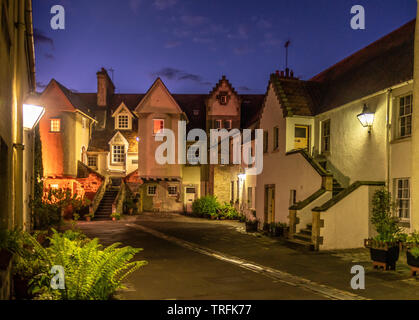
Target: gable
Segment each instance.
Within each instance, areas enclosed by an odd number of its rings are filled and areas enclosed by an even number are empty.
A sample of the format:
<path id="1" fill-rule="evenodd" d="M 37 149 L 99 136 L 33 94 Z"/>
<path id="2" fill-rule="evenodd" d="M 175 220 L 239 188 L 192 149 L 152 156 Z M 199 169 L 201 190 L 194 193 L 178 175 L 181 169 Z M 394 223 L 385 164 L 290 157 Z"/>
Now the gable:
<path id="1" fill-rule="evenodd" d="M 128 145 L 128 142 L 122 134 L 118 131 L 112 138 L 109 142 L 109 145 L 117 145 L 119 144 Z"/>
<path id="2" fill-rule="evenodd" d="M 120 114 L 126 114 L 130 116 L 131 118 L 135 116 L 132 113 L 125 104 L 126 103 L 122 102 L 121 103 L 119 106 L 112 115 L 112 117 L 115 117 Z"/>
<path id="3" fill-rule="evenodd" d="M 180 107 L 159 77 L 150 88 L 145 96 L 140 102 L 134 111 L 138 114 L 143 113 L 176 114 L 183 113 Z"/>
<path id="4" fill-rule="evenodd" d="M 221 80 L 217 84 L 210 93 L 207 102 L 207 114 L 211 115 L 240 116 L 240 110 L 241 100 L 239 96 L 233 87 L 224 75 Z"/>
<path id="5" fill-rule="evenodd" d="M 56 81 L 52 79 L 47 86 L 40 96 L 40 100 L 45 108 L 47 113 L 51 112 L 55 113 L 63 111 L 71 112 L 75 112 L 76 110 L 75 106 L 71 102 L 65 94 L 62 89 Z"/>

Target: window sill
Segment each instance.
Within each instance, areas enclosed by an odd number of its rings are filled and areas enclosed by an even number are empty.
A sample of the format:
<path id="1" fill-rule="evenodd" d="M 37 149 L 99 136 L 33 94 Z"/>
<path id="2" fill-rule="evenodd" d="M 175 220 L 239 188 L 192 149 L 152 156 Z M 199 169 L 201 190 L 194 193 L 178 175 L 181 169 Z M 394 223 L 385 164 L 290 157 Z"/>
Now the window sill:
<path id="1" fill-rule="evenodd" d="M 389 143 L 391 144 L 395 144 L 404 142 L 408 142 L 411 141 L 412 137 L 410 136 L 406 136 L 408 137 L 399 137 L 394 139 Z"/>
<path id="2" fill-rule="evenodd" d="M 400 221 L 398 224 L 400 227 L 409 228 L 410 228 L 410 221 Z"/>

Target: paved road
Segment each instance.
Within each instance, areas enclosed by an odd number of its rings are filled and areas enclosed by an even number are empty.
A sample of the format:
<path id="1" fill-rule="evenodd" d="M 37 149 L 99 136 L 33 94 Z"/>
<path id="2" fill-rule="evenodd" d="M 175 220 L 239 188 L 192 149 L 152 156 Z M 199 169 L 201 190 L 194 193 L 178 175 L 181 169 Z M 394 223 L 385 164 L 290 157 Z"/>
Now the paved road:
<path id="1" fill-rule="evenodd" d="M 350 255 L 348 261 L 330 253 L 304 253 L 287 248 L 273 239 L 245 234 L 242 224 L 237 222 L 213 221 L 192 218 L 174 214 L 144 214 L 116 222 L 80 222 L 79 227 L 91 237 L 99 237 L 103 244 L 108 244 L 118 241 L 126 245 L 143 248 L 142 252 L 137 255 L 138 260 L 146 260 L 150 263 L 138 271 L 129 278 L 128 290 L 122 292 L 120 298 L 125 299 L 290 299 L 359 299 L 363 298 L 384 299 L 419 299 L 419 286 L 406 276 L 404 269 L 401 273 L 379 274 L 367 269 L 367 291 L 353 291 L 349 285 L 351 277 L 350 269 L 353 264 L 363 264 Z"/>

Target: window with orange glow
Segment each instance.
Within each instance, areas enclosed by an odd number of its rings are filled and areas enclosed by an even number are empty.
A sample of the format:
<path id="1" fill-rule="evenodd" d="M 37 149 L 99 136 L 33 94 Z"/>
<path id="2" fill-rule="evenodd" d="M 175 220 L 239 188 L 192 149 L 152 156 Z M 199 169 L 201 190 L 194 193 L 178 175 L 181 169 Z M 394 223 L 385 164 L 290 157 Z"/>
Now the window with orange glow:
<path id="1" fill-rule="evenodd" d="M 153 134 L 157 134 L 158 133 L 162 130 L 164 129 L 164 120 L 160 119 L 154 119 L 153 122 Z"/>
<path id="2" fill-rule="evenodd" d="M 60 119 L 51 119 L 50 122 L 50 131 L 53 132 L 60 132 Z"/>

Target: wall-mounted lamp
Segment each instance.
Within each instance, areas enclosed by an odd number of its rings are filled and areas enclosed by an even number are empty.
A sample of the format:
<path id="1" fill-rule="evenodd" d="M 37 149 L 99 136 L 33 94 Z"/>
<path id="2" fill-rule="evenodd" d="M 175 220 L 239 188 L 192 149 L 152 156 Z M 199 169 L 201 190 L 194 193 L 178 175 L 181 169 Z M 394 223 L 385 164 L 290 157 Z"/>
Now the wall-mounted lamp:
<path id="1" fill-rule="evenodd" d="M 43 115 L 45 111 L 44 107 L 26 104 L 23 104 L 23 127 L 26 129 L 32 130 L 37 124 Z"/>
<path id="2" fill-rule="evenodd" d="M 246 178 L 246 174 L 244 173 L 240 173 L 242 174 L 238 174 L 238 177 L 240 181 L 244 181 Z"/>
<path id="3" fill-rule="evenodd" d="M 368 132 L 371 133 L 371 128 L 373 124 L 374 120 L 374 113 L 370 111 L 369 110 L 367 104 L 364 104 L 363 110 L 362 113 L 357 116 L 358 120 L 359 120 L 363 127 L 368 127 Z"/>

